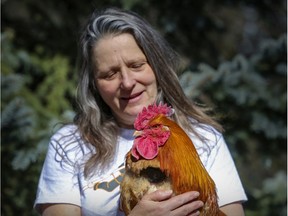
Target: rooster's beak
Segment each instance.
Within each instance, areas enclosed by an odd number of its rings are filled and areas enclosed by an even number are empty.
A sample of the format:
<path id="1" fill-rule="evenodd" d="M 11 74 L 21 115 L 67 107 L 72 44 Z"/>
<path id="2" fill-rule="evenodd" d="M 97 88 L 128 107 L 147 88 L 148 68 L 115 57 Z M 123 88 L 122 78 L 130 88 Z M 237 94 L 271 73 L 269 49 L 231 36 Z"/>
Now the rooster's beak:
<path id="1" fill-rule="evenodd" d="M 141 136 L 143 132 L 141 131 L 136 130 L 133 135 L 135 137 Z"/>

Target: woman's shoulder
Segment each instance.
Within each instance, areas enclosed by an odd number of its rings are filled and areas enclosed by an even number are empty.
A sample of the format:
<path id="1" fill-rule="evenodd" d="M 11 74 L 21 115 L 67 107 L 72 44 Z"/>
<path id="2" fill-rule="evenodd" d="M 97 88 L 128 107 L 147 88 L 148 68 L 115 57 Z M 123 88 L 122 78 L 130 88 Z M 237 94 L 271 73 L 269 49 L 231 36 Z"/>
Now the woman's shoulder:
<path id="1" fill-rule="evenodd" d="M 59 128 L 52 134 L 51 139 L 51 140 L 55 140 L 64 142 L 66 140 L 76 139 L 76 138 L 80 137 L 78 130 L 78 127 L 74 124 L 67 124 L 65 125 L 64 125 Z"/>
<path id="2" fill-rule="evenodd" d="M 199 137 L 208 142 L 217 143 L 221 140 L 223 136 L 221 132 L 218 131 L 213 127 L 209 125 L 205 124 L 195 124 L 193 128 L 194 128 L 195 132 L 197 133 Z"/>
<path id="3" fill-rule="evenodd" d="M 49 145 L 48 150 L 48 154 L 52 155 L 55 159 L 66 163 L 71 165 L 71 166 L 75 165 L 75 163 L 80 161 L 82 160 L 84 155 L 91 153 L 92 150 L 88 148 L 84 141 L 82 139 L 78 130 L 77 126 L 73 124 L 66 124 L 68 125 L 64 125 L 57 129 L 55 133 L 51 136 Z"/>
<path id="4" fill-rule="evenodd" d="M 193 128 L 195 132 L 194 134 L 190 133 L 190 137 L 199 155 L 202 162 L 206 168 L 208 170 L 215 159 L 215 158 L 220 148 L 225 142 L 223 138 L 223 135 L 213 127 L 209 125 L 205 124 L 193 124 Z"/>
<path id="5" fill-rule="evenodd" d="M 66 124 L 68 125 L 64 125 L 57 129 L 55 133 L 51 136 L 50 141 L 50 147 L 52 147 L 59 150 L 60 149 L 62 149 L 64 151 L 79 149 L 80 148 L 83 152 L 86 148 L 78 130 L 78 128 L 76 125 L 72 124 Z"/>

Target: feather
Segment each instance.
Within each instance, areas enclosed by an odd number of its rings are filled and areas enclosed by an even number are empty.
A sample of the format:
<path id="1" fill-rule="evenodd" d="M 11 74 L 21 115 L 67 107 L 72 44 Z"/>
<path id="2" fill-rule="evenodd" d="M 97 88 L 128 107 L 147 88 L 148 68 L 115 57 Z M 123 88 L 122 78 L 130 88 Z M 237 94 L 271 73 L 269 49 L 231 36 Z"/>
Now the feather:
<path id="1" fill-rule="evenodd" d="M 150 123 L 151 125 L 156 124 L 162 124 L 170 128 L 170 136 L 165 145 L 165 147 L 159 150 L 158 158 L 160 163 L 160 169 L 168 175 L 171 179 L 172 184 L 172 188 L 175 194 L 181 194 L 188 191 L 196 191 L 200 192 L 199 199 L 204 202 L 203 212 L 208 212 L 201 215 L 217 215 L 218 209 L 219 209 L 217 199 L 216 187 L 214 182 L 208 173 L 203 165 L 192 141 L 180 126 L 171 120 L 161 114 L 156 117 Z"/>

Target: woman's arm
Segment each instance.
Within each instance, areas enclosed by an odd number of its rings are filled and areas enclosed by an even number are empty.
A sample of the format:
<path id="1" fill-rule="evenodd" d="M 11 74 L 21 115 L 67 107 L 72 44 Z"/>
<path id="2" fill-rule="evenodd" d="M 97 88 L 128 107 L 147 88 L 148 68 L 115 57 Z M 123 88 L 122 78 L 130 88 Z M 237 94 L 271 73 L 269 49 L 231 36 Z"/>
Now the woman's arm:
<path id="1" fill-rule="evenodd" d="M 244 210 L 242 204 L 243 203 L 237 202 L 229 204 L 228 204 L 224 206 L 220 207 L 220 210 L 228 216 L 243 216 L 245 215 Z"/>
<path id="2" fill-rule="evenodd" d="M 39 211 L 40 211 L 42 216 L 81 216 L 81 208 L 78 206 L 70 204 L 40 204 L 39 207 Z"/>
<path id="3" fill-rule="evenodd" d="M 70 215 L 75 216 L 81 215 L 80 210 L 81 200 L 78 179 L 74 178 L 77 174 L 74 166 L 78 158 L 76 157 L 77 149 L 77 138 L 73 133 L 75 129 L 73 126 L 68 126 L 63 127 L 52 136 L 50 140 L 45 160 L 39 180 L 36 199 L 33 207 L 41 214 L 46 215 L 52 215 L 58 216 Z"/>

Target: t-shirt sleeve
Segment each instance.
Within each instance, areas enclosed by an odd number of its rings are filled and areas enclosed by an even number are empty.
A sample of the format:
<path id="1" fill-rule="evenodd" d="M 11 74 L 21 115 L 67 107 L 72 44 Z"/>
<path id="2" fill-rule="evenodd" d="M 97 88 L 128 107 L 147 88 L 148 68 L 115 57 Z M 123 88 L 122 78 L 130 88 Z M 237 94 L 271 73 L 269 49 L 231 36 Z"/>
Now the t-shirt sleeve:
<path id="1" fill-rule="evenodd" d="M 68 140 L 64 138 L 62 140 L 63 135 L 61 132 L 57 132 L 51 139 L 49 144 L 47 153 L 42 170 L 39 181 L 36 199 L 34 205 L 37 211 L 38 204 L 45 203 L 67 203 L 76 205 L 80 206 L 80 193 L 78 181 L 78 177 L 75 171 L 75 161 L 73 161 L 75 153 L 73 152 L 73 148 L 70 148 L 70 151 L 66 151 L 66 149 L 69 149 L 68 143 L 71 138 Z"/>
<path id="2" fill-rule="evenodd" d="M 217 189 L 218 199 L 219 206 L 221 206 L 238 201 L 243 202 L 247 200 L 247 198 L 239 176 L 232 157 L 228 148 L 221 134 L 216 145 L 217 147 L 213 149 L 211 153 L 211 157 L 213 161 L 210 161 L 211 167 L 210 165 L 209 173 L 214 180 Z"/>

